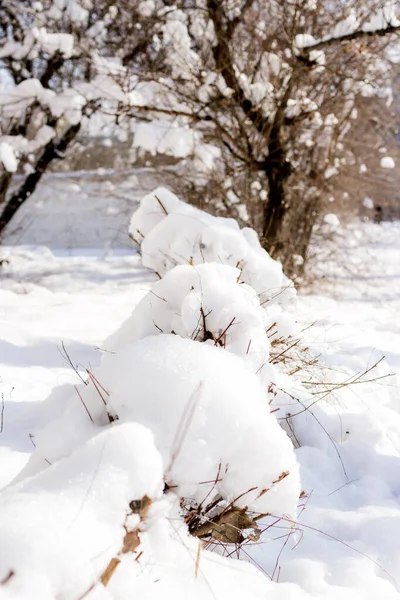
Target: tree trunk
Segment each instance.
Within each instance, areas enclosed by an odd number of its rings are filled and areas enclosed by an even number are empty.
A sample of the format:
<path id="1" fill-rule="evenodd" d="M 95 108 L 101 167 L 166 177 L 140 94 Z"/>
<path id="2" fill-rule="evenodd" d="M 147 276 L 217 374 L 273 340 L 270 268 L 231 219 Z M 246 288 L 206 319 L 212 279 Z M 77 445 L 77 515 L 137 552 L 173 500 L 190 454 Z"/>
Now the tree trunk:
<path id="1" fill-rule="evenodd" d="M 271 131 L 270 141 L 268 145 L 269 154 L 266 161 L 265 170 L 269 185 L 269 193 L 268 200 L 265 205 L 264 214 L 263 239 L 263 245 L 271 255 L 276 255 L 282 249 L 283 241 L 281 236 L 286 209 L 287 191 L 287 185 L 291 170 L 290 164 L 286 159 L 286 152 L 280 137 L 280 128 Z"/>
<path id="2" fill-rule="evenodd" d="M 288 181 L 291 174 L 291 165 L 287 158 L 287 149 L 283 137 L 283 132 L 286 108 L 295 82 L 296 73 L 292 73 L 291 77 L 287 83 L 285 91 L 275 115 L 268 137 L 268 155 L 265 161 L 265 171 L 269 185 L 269 194 L 264 210 L 263 243 L 264 248 L 273 256 L 279 255 L 283 247 L 282 232 L 284 219 L 287 207 L 287 191 Z"/>
<path id="3" fill-rule="evenodd" d="M 7 200 L 5 200 L 5 206 L 0 216 L 0 239 L 5 229 L 24 202 L 30 197 L 35 190 L 41 178 L 48 168 L 52 161 L 58 158 L 60 153 L 63 153 L 76 137 L 80 129 L 80 123 L 70 127 L 65 133 L 59 142 L 50 141 L 45 148 L 36 165 L 34 172 L 28 175 L 17 192 L 16 192 Z M 10 176 L 8 183 L 12 180 Z"/>

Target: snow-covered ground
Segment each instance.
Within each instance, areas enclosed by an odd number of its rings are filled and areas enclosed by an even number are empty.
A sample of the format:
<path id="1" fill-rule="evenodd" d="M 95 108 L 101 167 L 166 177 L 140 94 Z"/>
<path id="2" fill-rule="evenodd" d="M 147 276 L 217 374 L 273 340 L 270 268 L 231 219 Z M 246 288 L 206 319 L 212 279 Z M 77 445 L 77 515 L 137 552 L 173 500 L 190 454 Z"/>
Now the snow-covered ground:
<path id="1" fill-rule="evenodd" d="M 6 241 L 12 245 L 25 244 L 46 245 L 52 249 L 97 248 L 121 248 L 128 249 L 130 245 L 127 233 L 127 224 L 141 197 L 148 191 L 154 188 L 165 172 L 161 166 L 157 171 L 150 167 L 120 170 L 100 168 L 92 171 L 75 171 L 46 173 L 32 196 L 20 209 L 7 230 Z"/>
<path id="2" fill-rule="evenodd" d="M 314 381 L 315 407 L 288 420 L 296 431 L 298 418 L 302 444 L 295 450 L 300 467 L 302 491 L 297 526 L 287 519 L 266 519 L 261 541 L 244 547 L 239 557 L 253 567 L 209 553 L 181 540 L 180 529 L 172 542 L 163 523 L 156 522 L 142 546 L 159 550 L 150 562 L 120 563 L 121 577 L 107 587 L 90 589 L 92 572 L 80 571 L 83 563 L 100 561 L 104 547 L 112 558 L 119 547 L 113 541 L 112 514 L 134 493 L 141 498 L 156 482 L 160 465 L 147 431 L 125 422 L 125 458 L 112 429 L 78 449 L 73 459 L 53 465 L 53 479 L 30 479 L 14 492 L 6 486 L 25 468 L 35 448 L 35 433 L 58 419 L 67 387 L 81 383 L 72 367 L 93 369 L 108 352 L 103 342 L 129 317 L 133 308 L 158 279 L 144 267 L 133 248 L 104 252 L 104 248 L 51 251 L 46 247 L 10 246 L 1 249 L 2 268 L 0 283 L 0 390 L 1 394 L 0 483 L 5 489 L 0 500 L 0 598 L 77 598 L 73 588 L 88 590 L 87 598 L 127 598 L 127 588 L 135 598 L 269 599 L 388 600 L 400 598 L 400 398 L 396 374 L 400 369 L 400 224 L 357 224 L 338 234 L 336 252 L 320 260 L 317 279 L 312 288 L 302 291 L 296 312 L 309 347 L 308 357 L 320 356 L 321 393 Z M 142 451 L 151 466 L 142 482 L 129 475 Z M 314 366 L 305 366 L 297 379 L 299 385 L 317 372 Z M 10 555 L 20 567 L 29 562 L 31 570 L 18 580 L 18 566 L 10 565 Z M 113 466 L 118 459 L 125 474 L 122 487 Z M 52 574 L 52 590 L 41 579 L 46 567 Z M 161 504 L 158 510 L 174 526 L 172 516 Z M 65 580 L 71 582 L 71 589 L 55 594 Z M 51 493 L 58 493 L 59 504 L 51 503 Z M 43 539 L 35 543 L 39 528 L 43 526 Z M 114 483 L 122 497 L 111 496 Z M 249 410 L 255 410 L 248 398 L 242 397 Z M 257 412 L 250 417 L 256 422 L 262 417 Z M 20 525 L 25 504 L 27 517 Z M 65 439 L 70 435 L 66 422 Z"/>

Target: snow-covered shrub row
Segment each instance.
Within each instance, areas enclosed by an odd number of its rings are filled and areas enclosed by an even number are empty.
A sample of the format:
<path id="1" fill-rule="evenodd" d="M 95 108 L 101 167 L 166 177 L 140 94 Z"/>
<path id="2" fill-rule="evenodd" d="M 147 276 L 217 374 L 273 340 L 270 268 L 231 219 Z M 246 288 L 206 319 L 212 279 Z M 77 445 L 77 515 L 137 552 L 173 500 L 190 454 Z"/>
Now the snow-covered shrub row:
<path id="1" fill-rule="evenodd" d="M 192 339 L 207 339 L 225 346 L 239 355 L 248 355 L 255 367 L 270 382 L 275 378 L 268 361 L 269 341 L 285 340 L 299 332 L 293 315 L 296 295 L 293 283 L 283 273 L 281 264 L 271 258 L 261 246 L 255 231 L 249 228 L 240 229 L 236 220 L 212 216 L 180 200 L 166 188 L 158 188 L 142 199 L 130 222 L 129 233 L 139 246 L 143 264 L 163 278 L 173 268 L 175 273 L 156 285 L 151 295 L 145 299 L 132 317 L 105 345 L 111 349 L 128 341 L 159 332 L 173 332 Z M 190 268 L 174 270 L 179 264 Z M 162 299 L 162 304 L 156 302 L 157 297 Z M 212 263 L 212 266 L 202 267 L 206 263 Z"/>
<path id="2" fill-rule="evenodd" d="M 6 579 L 8 572 L 22 573 L 11 584 L 21 590 L 31 572 L 36 595 L 45 598 L 61 597 L 72 600 L 89 590 L 88 598 L 127 598 L 138 588 L 148 598 L 159 597 L 145 585 L 140 569 L 159 559 L 161 543 L 171 552 L 170 572 L 178 563 L 176 541 L 183 545 L 187 554 L 184 564 L 196 562 L 197 541 L 188 534 L 203 535 L 203 528 L 230 511 L 242 511 L 245 525 L 236 528 L 240 542 L 261 534 L 256 521 L 266 514 L 295 521 L 301 488 L 299 469 L 292 442 L 277 420 L 277 413 L 271 406 L 281 374 L 270 362 L 269 332 L 280 318 L 282 331 L 293 325 L 282 304 L 265 301 L 287 284 L 280 267 L 255 242 L 252 231 L 242 232 L 234 222 L 216 219 L 181 203 L 174 195 L 160 189 L 145 198 L 131 223 L 132 237 L 142 236 L 143 262 L 163 275 L 137 306 L 131 316 L 105 344 L 100 367 L 86 372 L 84 383 L 49 404 L 47 413 L 57 416 L 34 432 L 35 452 L 3 499 L 6 510 L 30 532 L 26 553 L 18 556 L 13 526 L 1 532 L 14 550 L 4 559 Z M 32 489 L 48 508 L 47 518 L 34 518 L 35 500 Z M 149 514 L 142 518 L 132 509 L 145 498 L 150 502 Z M 62 523 L 62 548 L 54 550 L 56 523 Z M 234 543 L 233 538 L 216 529 L 219 542 Z M 42 527 L 47 531 L 40 544 L 33 541 Z M 193 509 L 197 528 L 187 519 Z M 177 227 L 182 218 L 190 224 L 186 227 Z M 70 559 L 74 546 L 79 544 L 79 551 Z M 24 503 L 30 508 L 21 516 Z M 59 495 L 63 500 L 53 509 Z M 204 535 L 214 536 L 214 528 Z M 230 597 L 239 598 L 235 590 Z"/>
<path id="3" fill-rule="evenodd" d="M 197 265 L 178 265 L 164 275 L 139 302 L 128 319 L 104 343 L 104 348 L 109 352 L 118 352 L 130 344 L 148 336 L 170 334 L 202 342 L 217 348 L 222 348 L 240 357 L 247 366 L 261 381 L 268 402 L 277 419 L 285 419 L 286 415 L 296 413 L 314 400 L 272 361 L 276 353 L 283 353 L 293 342 L 289 336 L 296 330 L 293 316 L 287 313 L 277 304 L 266 303 L 262 305 L 254 289 L 240 281 L 240 269 L 216 263 L 206 263 Z M 296 428 L 307 419 L 307 415 L 302 413 L 296 424 Z M 272 355 L 274 340 L 284 338 Z M 282 425 L 287 429 L 285 420 Z M 289 434 L 294 433 L 288 428 Z M 298 439 L 302 437 L 299 432 Z"/>

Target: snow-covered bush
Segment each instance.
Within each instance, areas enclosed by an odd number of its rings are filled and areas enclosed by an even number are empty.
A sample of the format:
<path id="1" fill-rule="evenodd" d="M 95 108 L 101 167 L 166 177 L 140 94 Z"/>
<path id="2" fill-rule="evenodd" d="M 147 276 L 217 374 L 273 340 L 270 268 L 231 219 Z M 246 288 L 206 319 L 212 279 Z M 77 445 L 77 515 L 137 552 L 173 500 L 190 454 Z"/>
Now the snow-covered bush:
<path id="1" fill-rule="evenodd" d="M 129 230 L 131 236 L 140 246 L 143 264 L 157 272 L 161 276 L 176 265 L 183 264 L 197 265 L 207 262 L 213 262 L 236 267 L 240 272 L 236 278 L 253 287 L 262 302 L 273 302 L 277 297 L 280 304 L 294 296 L 293 284 L 283 273 L 281 264 L 270 257 L 260 244 L 256 232 L 249 228 L 240 229 L 235 219 L 217 218 L 179 200 L 172 192 L 164 188 L 159 188 L 143 198 L 138 209 L 132 217 Z"/>
<path id="2" fill-rule="evenodd" d="M 81 386 L 62 402 L 59 417 L 35 434 L 36 452 L 22 475 L 31 474 L 69 454 L 74 448 L 93 436 L 99 427 L 108 426 L 109 416 L 118 423 L 137 422 L 149 428 L 154 434 L 156 444 L 163 457 L 164 472 L 169 484 L 178 495 L 192 499 L 200 505 L 210 495 L 219 495 L 228 502 L 259 512 L 295 516 L 300 491 L 297 466 L 291 443 L 270 411 L 266 390 L 252 369 L 237 357 L 220 349 L 169 334 L 155 337 L 150 336 L 126 346 L 118 352 L 104 355 L 101 365 L 91 376 L 89 386 Z"/>
<path id="3" fill-rule="evenodd" d="M 241 357 L 251 365 L 254 373 L 261 372 L 268 382 L 274 381 L 274 371 L 268 363 L 270 346 L 270 342 L 266 332 L 273 324 L 274 314 L 269 317 L 268 311 L 261 307 L 257 294 L 249 285 L 240 282 L 240 271 L 236 268 L 215 263 L 205 263 L 197 266 L 183 265 L 175 267 L 163 277 L 139 303 L 128 320 L 104 343 L 107 350 L 115 351 L 133 341 L 155 334 L 170 333 L 225 349 Z"/>
<path id="4" fill-rule="evenodd" d="M 251 600 L 261 600 L 267 596 L 278 600 L 281 592 L 257 568 L 245 563 L 236 563 L 234 570 L 229 560 L 201 548 L 199 541 L 188 534 L 187 527 L 181 517 L 179 504 L 175 497 L 162 495 L 164 485 L 161 456 L 155 447 L 153 435 L 142 426 L 132 423 L 117 425 L 97 434 L 63 460 L 51 466 L 47 470 L 8 488 L 0 498 L 1 515 L 0 526 L 0 596 L 2 600 L 20 600 L 25 599 L 56 600 L 126 600 L 132 597 L 151 600 L 162 600 L 172 592 L 175 600 L 185 600 L 188 596 L 188 584 L 192 600 L 225 600 L 227 593 L 231 600 L 242 600 L 252 587 Z"/>
<path id="5" fill-rule="evenodd" d="M 235 222 L 214 218 L 186 205 L 166 190 L 159 189 L 144 198 L 131 223 L 131 237 L 140 236 L 143 262 L 164 274 L 137 306 L 132 315 L 104 345 L 105 351 L 99 368 L 87 372 L 87 381 L 61 398 L 51 410 L 59 415 L 34 433 L 35 452 L 17 479 L 21 486 L 28 476 L 39 477 L 62 459 L 68 460 L 77 448 L 87 445 L 104 430 L 139 424 L 152 431 L 155 445 L 161 457 L 165 494 L 179 503 L 178 512 L 192 535 L 234 544 L 259 537 L 258 519 L 267 514 L 295 521 L 300 492 L 299 471 L 291 440 L 276 418 L 279 411 L 270 407 L 277 394 L 274 389 L 281 376 L 271 363 L 270 350 L 275 338 L 267 335 L 275 328 L 281 333 L 294 327 L 292 317 L 287 315 L 285 308 L 294 294 L 279 296 L 288 280 L 283 276 L 281 266 L 256 244 L 254 231 L 243 234 Z M 188 219 L 189 226 L 177 230 L 175 219 Z M 245 277 L 259 286 L 258 291 L 243 281 Z M 174 262 L 163 260 L 172 253 Z M 144 491 L 143 495 L 153 498 L 154 494 Z M 190 253 L 188 260 L 183 253 Z"/>
<path id="6" fill-rule="evenodd" d="M 163 495 L 163 460 L 154 443 L 154 436 L 142 425 L 129 422 L 114 425 L 96 433 L 62 460 L 43 471 L 10 487 L 2 493 L 0 500 L 1 515 L 0 526 L 0 597 L 5 600 L 32 598 L 46 600 L 87 598 L 91 600 L 123 600 L 133 597 L 160 600 L 173 588 L 175 599 L 186 600 L 190 581 L 190 599 L 225 600 L 227 592 L 232 600 L 242 600 L 251 585 L 254 589 L 251 600 L 260 600 L 270 593 L 275 599 L 275 585 L 253 567 L 244 563 L 228 569 L 227 559 L 203 549 L 199 566 L 200 543 L 190 535 L 182 518 L 178 499 L 173 494 Z M 282 498 L 287 509 L 294 509 L 286 502 L 291 488 L 283 480 L 268 492 L 277 503 Z M 216 439 L 227 441 L 233 450 L 235 440 L 227 439 L 227 432 L 219 431 Z M 164 376 L 163 355 L 154 354 Z M 192 443 L 193 436 L 182 450 L 185 459 Z M 272 474 L 277 465 L 267 462 L 267 469 Z M 157 422 L 157 414 L 151 413 L 151 423 Z M 150 337 L 146 342 L 150 351 L 152 345 Z M 202 469 L 202 456 L 197 467 Z M 244 457 L 236 456 L 244 465 Z M 262 457 L 257 457 L 260 468 Z"/>
<path id="7" fill-rule="evenodd" d="M 166 476 L 178 495 L 191 498 L 200 503 L 212 493 L 219 494 L 227 501 L 257 512 L 295 515 L 299 494 L 298 469 L 291 444 L 271 414 L 264 389 L 251 369 L 245 366 L 241 360 L 219 349 L 171 335 L 150 337 L 125 348 L 116 354 L 109 354 L 104 357 L 99 375 L 109 393 L 108 407 L 121 421 L 134 420 L 151 427 L 167 468 Z M 286 477 L 274 486 L 284 472 Z"/>

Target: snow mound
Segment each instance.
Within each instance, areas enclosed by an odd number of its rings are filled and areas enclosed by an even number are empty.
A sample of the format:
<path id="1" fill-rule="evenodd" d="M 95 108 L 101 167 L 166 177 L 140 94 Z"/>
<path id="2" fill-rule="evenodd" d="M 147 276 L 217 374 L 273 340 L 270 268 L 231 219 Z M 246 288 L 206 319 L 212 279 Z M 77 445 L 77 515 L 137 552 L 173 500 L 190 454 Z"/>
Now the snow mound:
<path id="1" fill-rule="evenodd" d="M 147 496 L 152 499 L 160 495 L 162 488 L 162 460 L 155 447 L 152 434 L 141 425 L 130 423 L 116 426 L 98 434 L 64 460 L 50 467 L 45 471 L 3 492 L 0 502 L 1 514 L 8 517 L 0 521 L 0 580 L 9 580 L 5 586 L 8 598 L 39 598 L 43 600 L 58 598 L 76 600 L 96 581 L 114 555 L 119 552 L 125 533 L 124 527 L 131 502 Z M 139 521 L 139 515 L 131 515 L 129 526 L 136 527 Z"/>
<path id="2" fill-rule="evenodd" d="M 142 424 L 154 433 L 156 445 L 163 458 L 164 475 L 176 493 L 200 503 L 209 495 L 220 494 L 223 498 L 239 507 L 247 507 L 251 510 L 295 517 L 300 490 L 298 468 L 292 444 L 270 410 L 265 391 L 259 379 L 240 358 L 217 348 L 173 335 L 149 336 L 128 346 L 116 353 L 106 353 L 98 370 L 93 374 L 96 385 L 83 386 L 67 401 L 62 402 L 64 409 L 60 416 L 35 435 L 36 453 L 23 475 L 30 474 L 45 464 L 37 458 L 42 457 L 51 463 L 69 454 L 72 448 L 83 443 L 98 428 L 107 422 L 106 415 L 110 414 L 121 423 L 134 421 Z M 95 423 L 90 421 L 83 402 Z M 99 388 L 106 403 L 100 397 Z"/>
<path id="3" fill-rule="evenodd" d="M 258 379 L 239 358 L 215 348 L 171 335 L 144 338 L 115 355 L 109 354 L 105 356 L 99 373 L 102 383 L 110 394 L 109 407 L 121 421 L 135 420 L 150 428 L 155 436 L 156 444 L 164 458 L 167 475 L 178 488 L 177 494 L 202 502 L 214 489 L 228 501 L 255 511 L 295 516 L 300 492 L 298 470 L 292 444 L 271 413 L 264 390 Z M 288 474 L 279 483 L 274 484 L 284 473 Z"/>
<path id="4" fill-rule="evenodd" d="M 281 264 L 271 258 L 261 246 L 255 231 L 249 228 L 240 229 L 235 220 L 212 216 L 181 201 L 171 192 L 164 188 L 158 188 L 142 199 L 139 207 L 131 219 L 129 230 L 131 236 L 140 246 L 144 266 L 152 269 L 162 276 L 176 265 L 183 264 L 198 265 L 207 262 L 215 262 L 239 268 L 241 273 L 241 280 L 254 288 L 262 301 L 273 301 L 278 297 L 280 305 L 294 297 L 293 283 L 283 274 Z"/>
<path id="5" fill-rule="evenodd" d="M 132 597 L 155 600 L 170 597 L 171 588 L 175 599 L 185 600 L 189 584 L 192 600 L 224 600 L 227 593 L 232 600 L 241 600 L 250 589 L 252 600 L 261 600 L 268 595 L 277 600 L 283 591 L 301 594 L 296 585 L 284 584 L 280 590 L 252 565 L 233 561 L 202 549 L 199 567 L 199 541 L 189 535 L 180 514 L 178 499 L 171 495 L 162 498 L 163 480 L 162 459 L 154 444 L 154 436 L 144 427 L 136 423 L 126 423 L 112 426 L 94 436 L 69 456 L 40 473 L 6 490 L 0 500 L 1 515 L 8 515 L 0 521 L 0 575 L 2 583 L 0 597 L 5 600 L 32 598 L 46 600 L 87 598 L 91 600 L 121 600 Z M 132 550 L 124 544 L 133 539 Z"/>

